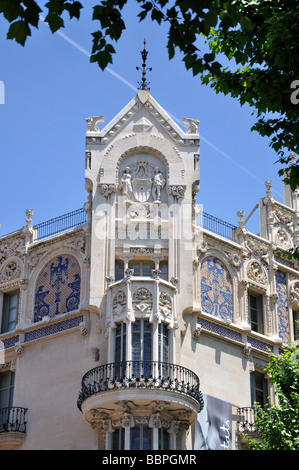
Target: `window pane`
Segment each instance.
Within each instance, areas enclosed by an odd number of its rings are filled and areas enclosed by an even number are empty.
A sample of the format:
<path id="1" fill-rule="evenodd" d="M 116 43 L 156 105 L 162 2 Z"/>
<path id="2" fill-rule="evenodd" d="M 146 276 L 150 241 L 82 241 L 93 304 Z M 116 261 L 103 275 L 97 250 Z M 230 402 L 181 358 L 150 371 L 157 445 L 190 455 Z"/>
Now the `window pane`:
<path id="1" fill-rule="evenodd" d="M 131 429 L 131 450 L 151 450 L 152 444 L 152 430 L 149 428 L 145 426 L 141 425 L 138 425 Z"/>
<path id="2" fill-rule="evenodd" d="M 18 291 L 13 293 L 8 293 L 4 294 L 3 305 L 2 332 L 2 333 L 14 330 L 17 322 L 18 312 L 18 307 L 19 295 Z"/>
<path id="3" fill-rule="evenodd" d="M 143 429 L 142 450 L 151 450 L 152 436 L 152 431 L 149 427 L 143 426 Z"/>
<path id="4" fill-rule="evenodd" d="M 161 362 L 169 362 L 169 351 L 168 332 L 168 328 L 166 324 L 159 323 L 161 324 L 159 324 L 158 347 L 158 360 Z"/>
<path id="5" fill-rule="evenodd" d="M 112 450 L 124 450 L 124 428 L 116 428 L 114 432 L 113 431 L 112 446 Z"/>
<path id="6" fill-rule="evenodd" d="M 159 263 L 159 268 L 161 272 L 160 274 L 160 278 L 167 281 L 168 279 L 168 263 L 167 261 L 163 261 Z"/>
<path id="7" fill-rule="evenodd" d="M 119 323 L 116 328 L 115 339 L 115 362 L 122 362 L 126 360 L 126 324 L 124 323 Z"/>
<path id="8" fill-rule="evenodd" d="M 169 434 L 165 428 L 160 428 L 158 429 L 159 435 L 159 450 L 168 450 L 169 448 Z"/>
<path id="9" fill-rule="evenodd" d="M 251 389 L 252 401 L 252 406 L 254 403 L 258 403 L 262 406 L 266 405 L 267 399 L 267 383 L 264 374 L 259 372 L 255 372 L 251 374 L 251 383 L 252 391 Z"/>
<path id="10" fill-rule="evenodd" d="M 0 374 L 0 408 L 3 408 L 12 406 L 13 402 L 14 380 L 14 372 L 6 372 Z"/>
<path id="11" fill-rule="evenodd" d="M 140 276 L 140 262 L 132 261 L 130 261 L 128 265 L 130 269 L 134 269 L 134 274 L 132 275 L 136 276 Z"/>
<path id="12" fill-rule="evenodd" d="M 249 315 L 249 320 L 251 325 L 251 329 L 256 332 L 262 333 L 263 331 L 262 304 L 262 297 L 261 295 L 249 293 L 248 295 Z"/>
<path id="13" fill-rule="evenodd" d="M 124 264 L 122 260 L 116 260 L 115 263 L 115 281 L 117 281 L 121 279 L 123 279 L 124 275 Z"/>
<path id="14" fill-rule="evenodd" d="M 145 276 L 152 276 L 152 271 L 155 267 L 154 262 L 144 262 L 146 261 L 142 262 L 142 275 Z"/>

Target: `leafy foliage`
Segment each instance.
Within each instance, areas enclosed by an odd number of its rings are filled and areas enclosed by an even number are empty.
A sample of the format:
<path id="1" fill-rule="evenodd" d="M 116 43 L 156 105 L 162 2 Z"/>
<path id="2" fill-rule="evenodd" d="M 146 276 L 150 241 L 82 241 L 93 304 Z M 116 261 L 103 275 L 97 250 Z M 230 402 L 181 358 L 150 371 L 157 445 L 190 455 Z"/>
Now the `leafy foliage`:
<path id="1" fill-rule="evenodd" d="M 299 186 L 299 164 L 290 166 L 288 152 L 298 153 L 299 147 L 299 36 L 296 31 L 299 20 L 299 6 L 296 0 L 135 0 L 140 8 L 138 15 L 139 22 L 149 18 L 159 24 L 164 23 L 169 26 L 167 47 L 170 60 L 177 50 L 181 52 L 186 69 L 191 69 L 194 75 L 200 75 L 203 83 L 209 85 L 218 93 L 229 94 L 240 101 L 241 105 L 248 103 L 257 119 L 252 129 L 269 138 L 270 145 L 278 154 L 280 163 L 285 166 L 278 171 L 293 190 Z M 126 27 L 123 17 L 123 9 L 129 0 L 103 0 L 93 7 L 93 20 L 98 23 L 98 29 L 93 34 L 91 61 L 98 64 L 103 70 L 112 62 L 116 42 L 120 39 Z M 33 27 L 38 27 L 41 10 L 36 0 L 0 0 L 0 11 L 10 24 L 6 37 L 24 45 Z M 83 4 L 76 0 L 48 0 L 44 6 L 48 12 L 44 20 L 49 26 L 53 33 L 64 27 L 64 13 L 68 13 L 69 17 L 79 19 Z"/>
<path id="2" fill-rule="evenodd" d="M 249 447 L 254 450 L 299 450 L 299 351 L 298 344 L 296 344 L 278 356 L 271 354 L 269 363 L 266 369 L 266 371 L 275 387 L 275 394 L 278 400 L 278 404 L 269 405 L 267 409 L 263 409 L 258 405 L 256 406 L 257 416 L 255 424 L 258 427 L 261 440 L 256 440 L 248 437 Z"/>

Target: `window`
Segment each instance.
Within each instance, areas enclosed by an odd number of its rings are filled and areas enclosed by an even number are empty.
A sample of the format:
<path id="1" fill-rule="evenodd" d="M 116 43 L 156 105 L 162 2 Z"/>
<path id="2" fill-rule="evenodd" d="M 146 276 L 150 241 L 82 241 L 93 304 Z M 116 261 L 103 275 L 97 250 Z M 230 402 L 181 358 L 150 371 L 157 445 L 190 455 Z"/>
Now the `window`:
<path id="1" fill-rule="evenodd" d="M 169 434 L 165 428 L 160 428 L 158 429 L 159 445 L 159 450 L 168 450 L 169 448 Z"/>
<path id="2" fill-rule="evenodd" d="M 168 281 L 168 261 L 161 261 L 159 264 L 159 268 L 161 272 L 160 274 L 160 278 L 166 281 Z"/>
<path id="3" fill-rule="evenodd" d="M 136 425 L 135 427 L 131 429 L 131 447 L 130 445 L 131 450 L 151 450 L 152 448 L 152 431 L 149 427 L 142 425 Z"/>
<path id="4" fill-rule="evenodd" d="M 263 408 L 267 403 L 268 394 L 267 391 L 267 381 L 265 378 L 264 374 L 261 372 L 253 372 L 250 377 L 251 381 L 251 401 L 252 406 L 256 403 L 260 404 Z"/>
<path id="5" fill-rule="evenodd" d="M 116 260 L 115 263 L 115 281 L 117 281 L 123 279 L 124 275 L 124 262 L 121 260 Z"/>
<path id="6" fill-rule="evenodd" d="M 261 294 L 258 294 L 249 292 L 248 295 L 249 318 L 249 321 L 251 326 L 251 330 L 259 333 L 263 333 L 263 317 L 262 300 L 263 298 Z"/>
<path id="7" fill-rule="evenodd" d="M 155 268 L 155 263 L 149 260 L 149 261 L 131 260 L 128 265 L 129 269 L 134 269 L 134 273 L 133 276 L 141 276 L 152 277 L 152 272 Z M 114 277 L 116 281 L 120 280 L 124 278 L 124 262 L 121 260 L 115 260 L 115 273 Z M 163 261 L 159 263 L 160 274 L 160 278 L 164 280 L 168 281 L 168 261 Z"/>
<path id="8" fill-rule="evenodd" d="M 159 323 L 158 328 L 158 358 L 159 362 L 169 363 L 169 345 L 168 332 L 168 328 L 167 324 Z"/>
<path id="9" fill-rule="evenodd" d="M 118 429 L 117 427 L 113 433 L 112 440 L 112 450 L 124 450 L 124 441 L 125 441 L 124 437 L 125 429 L 120 427 Z"/>
<path id="10" fill-rule="evenodd" d="M 132 374 L 136 377 L 141 375 L 148 376 L 152 373 L 152 345 L 153 341 L 152 328 L 152 324 L 146 319 L 137 319 L 134 323 L 131 324 L 131 346 L 130 344 L 132 365 L 129 366 L 131 370 L 127 370 L 127 373 Z M 116 328 L 115 335 L 115 367 L 119 367 L 117 374 L 122 375 L 126 367 L 123 363 L 127 360 L 126 353 L 127 325 L 124 323 L 119 323 Z M 166 324 L 160 323 L 158 326 L 158 334 L 157 338 L 158 344 L 158 361 L 164 364 L 169 362 L 169 341 L 168 328 Z M 161 371 L 162 375 L 169 375 L 169 368 L 168 366 Z"/>
<path id="11" fill-rule="evenodd" d="M 126 374 L 126 363 L 125 365 L 126 357 L 126 323 L 119 323 L 117 326 L 115 336 L 115 366 L 114 364 L 115 372 L 115 376 L 122 379 Z"/>
<path id="12" fill-rule="evenodd" d="M 143 261 L 133 260 L 129 262 L 129 267 L 130 269 L 134 269 L 134 273 L 133 276 L 144 276 L 151 277 L 152 275 L 152 270 L 155 269 L 155 263 L 152 261 Z"/>
<path id="13" fill-rule="evenodd" d="M 3 408 L 12 407 L 13 403 L 13 399 L 14 387 L 15 376 L 14 372 L 10 371 L 6 372 L 4 372 L 0 374 L 0 409 Z"/>
<path id="14" fill-rule="evenodd" d="M 16 326 L 18 318 L 19 292 L 10 292 L 4 294 L 3 303 L 3 307 L 2 324 L 1 333 L 9 332 L 14 330 Z"/>

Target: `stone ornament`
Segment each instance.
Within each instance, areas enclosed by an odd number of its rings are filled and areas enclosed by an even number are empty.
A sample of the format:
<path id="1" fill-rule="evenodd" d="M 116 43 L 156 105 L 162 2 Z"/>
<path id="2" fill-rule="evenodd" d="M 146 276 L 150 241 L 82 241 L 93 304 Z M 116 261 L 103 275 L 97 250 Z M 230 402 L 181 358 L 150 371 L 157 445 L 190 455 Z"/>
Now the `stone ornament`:
<path id="1" fill-rule="evenodd" d="M 124 291 L 119 289 L 113 297 L 112 305 L 113 311 L 113 315 L 118 315 L 122 314 L 125 310 L 127 302 L 127 297 Z"/>
<path id="2" fill-rule="evenodd" d="M 109 196 L 114 192 L 116 192 L 118 188 L 116 184 L 98 184 L 100 194 L 103 196 L 107 198 Z"/>
<path id="3" fill-rule="evenodd" d="M 289 298 L 289 302 L 294 305 L 299 305 L 299 281 L 293 281 L 290 287 Z"/>
<path id="4" fill-rule="evenodd" d="M 279 247 L 286 250 L 287 249 L 292 247 L 292 243 L 288 234 L 287 231 L 280 227 L 280 228 L 277 229 L 274 235 L 274 240 L 275 242 L 278 246 Z"/>
<path id="5" fill-rule="evenodd" d="M 19 259 L 17 258 L 10 258 L 4 262 L 3 266 L 0 273 L 0 281 L 1 283 L 5 283 L 18 279 L 21 275 L 21 263 Z"/>
<path id="6" fill-rule="evenodd" d="M 195 119 L 182 117 L 181 121 L 181 125 L 187 126 L 186 134 L 198 134 L 198 126 L 200 122 L 199 120 Z"/>
<path id="7" fill-rule="evenodd" d="M 99 116 L 89 117 L 86 118 L 86 121 L 88 130 L 86 131 L 91 132 L 100 132 L 97 126 L 97 124 L 102 123 L 104 123 L 104 116 L 102 115 Z"/>
<path id="8" fill-rule="evenodd" d="M 148 162 L 143 160 L 139 160 L 124 169 L 121 176 L 119 184 L 119 189 L 125 200 L 133 202 L 145 203 L 151 200 L 156 203 L 161 203 L 161 192 L 165 186 L 166 180 L 163 173 L 158 166 L 155 166 Z"/>
<path id="9" fill-rule="evenodd" d="M 153 298 L 152 293 L 146 288 L 139 288 L 134 292 L 132 300 L 133 302 L 133 308 L 138 310 L 143 313 L 151 311 Z"/>
<path id="10" fill-rule="evenodd" d="M 249 262 L 246 270 L 247 276 L 249 279 L 257 283 L 261 284 L 265 284 L 267 281 L 267 277 L 265 272 L 263 268 L 259 262 L 255 260 Z"/>
<path id="11" fill-rule="evenodd" d="M 168 186 L 168 194 L 176 198 L 177 199 L 181 199 L 184 197 L 186 189 L 186 186 L 178 185 L 170 185 L 172 186 Z"/>
<path id="12" fill-rule="evenodd" d="M 164 291 L 160 293 L 159 300 L 159 309 L 160 313 L 164 315 L 166 317 L 170 317 L 172 312 L 172 300 L 170 294 L 165 291 Z"/>

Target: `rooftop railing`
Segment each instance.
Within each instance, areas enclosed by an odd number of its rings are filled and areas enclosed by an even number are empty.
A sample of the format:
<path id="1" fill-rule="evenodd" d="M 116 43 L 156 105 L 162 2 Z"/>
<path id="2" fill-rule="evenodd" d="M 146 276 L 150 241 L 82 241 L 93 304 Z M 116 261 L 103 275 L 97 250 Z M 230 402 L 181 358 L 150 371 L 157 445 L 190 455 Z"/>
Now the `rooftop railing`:
<path id="1" fill-rule="evenodd" d="M 38 241 L 68 230 L 85 224 L 87 223 L 87 216 L 83 208 L 81 208 L 76 210 L 41 223 L 34 226 L 35 232 L 35 236 L 34 240 Z M 199 226 L 211 232 L 233 241 L 233 232 L 236 227 L 231 224 L 205 212 L 201 212 L 199 216 Z"/>
<path id="2" fill-rule="evenodd" d="M 237 227 L 227 222 L 217 218 L 216 217 L 205 212 L 200 212 L 199 216 L 200 224 L 201 227 L 211 232 L 221 236 L 228 239 L 233 240 L 233 231 Z"/>
<path id="3" fill-rule="evenodd" d="M 87 220 L 87 216 L 83 208 L 81 208 L 76 210 L 52 219 L 33 226 L 36 231 L 35 242 L 40 240 L 57 234 L 78 226 L 86 224 Z"/>

